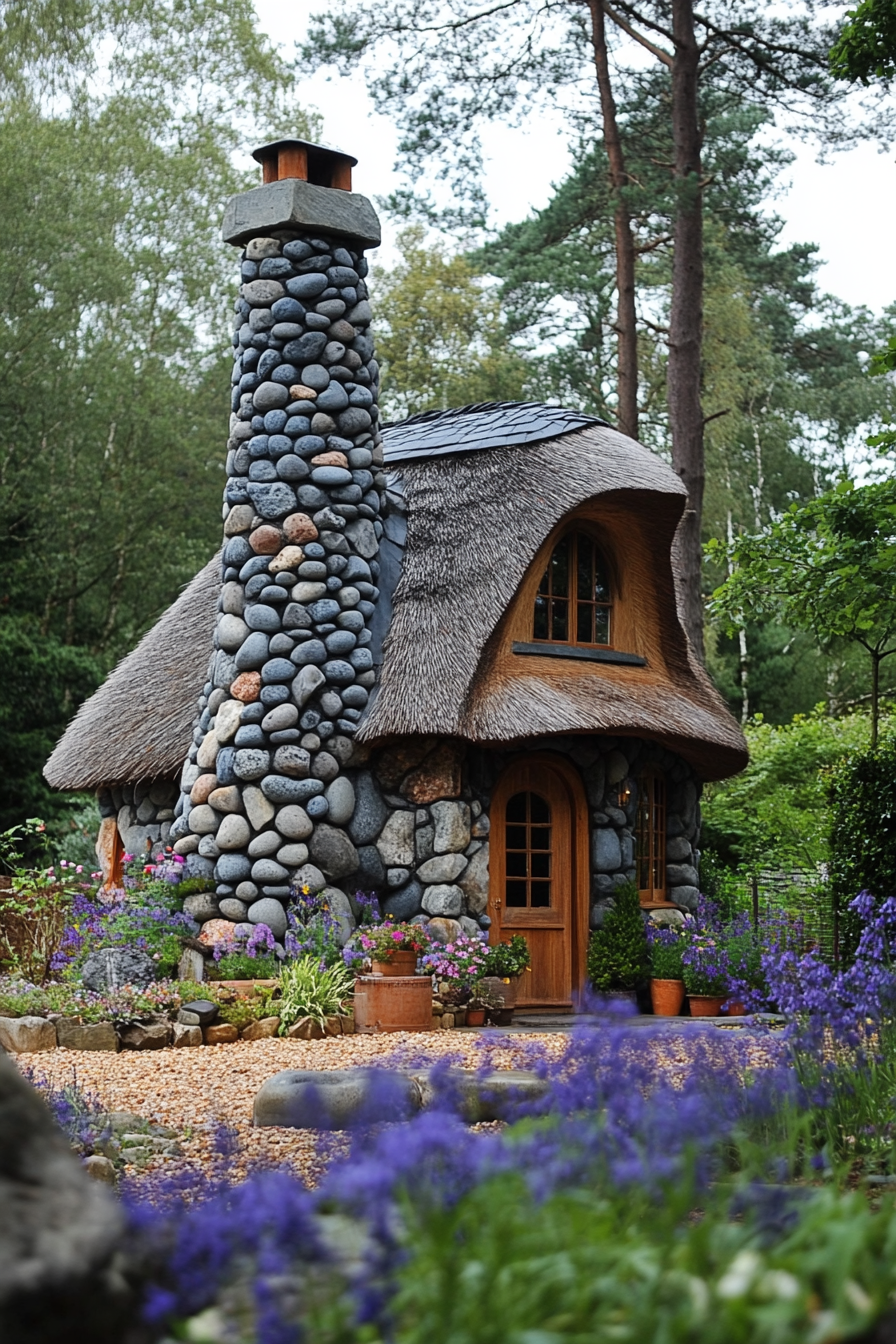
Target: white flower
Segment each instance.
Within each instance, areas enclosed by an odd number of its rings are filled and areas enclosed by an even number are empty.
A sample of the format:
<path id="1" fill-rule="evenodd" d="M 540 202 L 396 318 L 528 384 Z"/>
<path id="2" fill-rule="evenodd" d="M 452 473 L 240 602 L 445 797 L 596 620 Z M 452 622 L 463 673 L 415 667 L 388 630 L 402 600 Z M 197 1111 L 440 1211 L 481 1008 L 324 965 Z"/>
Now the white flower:
<path id="1" fill-rule="evenodd" d="M 742 1250 L 735 1257 L 717 1284 L 717 1295 L 724 1299 L 741 1297 L 746 1295 L 762 1267 L 762 1260 L 758 1253 L 752 1250 Z"/>

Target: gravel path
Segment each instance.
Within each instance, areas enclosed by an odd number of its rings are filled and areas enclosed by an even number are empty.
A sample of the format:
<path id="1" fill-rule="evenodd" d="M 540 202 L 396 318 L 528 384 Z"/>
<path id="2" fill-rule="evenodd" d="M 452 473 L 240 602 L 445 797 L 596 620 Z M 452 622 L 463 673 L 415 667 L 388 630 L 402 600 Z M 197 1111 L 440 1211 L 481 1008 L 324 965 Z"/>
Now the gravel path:
<path id="1" fill-rule="evenodd" d="M 532 1067 L 538 1058 L 559 1058 L 570 1044 L 568 1034 L 514 1035 L 460 1031 L 426 1034 L 357 1035 L 307 1042 L 279 1038 L 198 1048 L 118 1053 L 57 1051 L 15 1056 L 20 1065 L 58 1087 L 76 1081 L 82 1092 L 94 1096 L 108 1111 L 128 1111 L 178 1131 L 186 1165 L 205 1165 L 211 1159 L 214 1128 L 223 1124 L 235 1131 L 242 1151 L 231 1160 L 235 1175 L 257 1162 L 287 1163 L 304 1179 L 313 1185 L 332 1156 L 345 1149 L 346 1136 L 303 1130 L 252 1127 L 253 1098 L 265 1080 L 282 1069 L 334 1069 L 389 1063 L 397 1067 L 423 1067 L 449 1055 L 457 1066 L 474 1069 L 487 1065 L 496 1069 Z M 700 1036 L 703 1044 L 689 1034 L 653 1036 L 648 1040 L 633 1032 L 628 1045 L 640 1052 L 655 1052 L 656 1062 L 679 1087 L 685 1082 L 696 1047 L 711 1054 L 719 1064 L 728 1058 L 734 1032 Z M 780 1058 L 772 1038 L 760 1036 L 748 1041 L 748 1068 L 766 1067 Z"/>
<path id="2" fill-rule="evenodd" d="M 429 1034 L 399 1033 L 377 1036 L 355 1035 L 310 1042 L 274 1039 L 198 1048 L 111 1052 L 73 1052 L 64 1050 L 14 1056 L 21 1067 L 59 1087 L 75 1081 L 82 1092 L 96 1097 L 106 1110 L 130 1112 L 169 1127 L 184 1136 L 181 1143 L 187 1163 L 209 1161 L 213 1128 L 223 1123 L 237 1132 L 242 1151 L 234 1165 L 239 1172 L 258 1160 L 289 1163 L 307 1182 L 314 1183 L 330 1156 L 344 1146 L 341 1138 L 316 1131 L 252 1127 L 253 1099 L 264 1081 L 282 1069 L 335 1069 L 387 1063 L 422 1067 L 448 1055 L 461 1067 L 480 1068 L 485 1061 L 495 1068 L 530 1067 L 536 1055 L 561 1055 L 569 1039 L 562 1035 L 510 1036 L 487 1033 L 446 1032 Z"/>

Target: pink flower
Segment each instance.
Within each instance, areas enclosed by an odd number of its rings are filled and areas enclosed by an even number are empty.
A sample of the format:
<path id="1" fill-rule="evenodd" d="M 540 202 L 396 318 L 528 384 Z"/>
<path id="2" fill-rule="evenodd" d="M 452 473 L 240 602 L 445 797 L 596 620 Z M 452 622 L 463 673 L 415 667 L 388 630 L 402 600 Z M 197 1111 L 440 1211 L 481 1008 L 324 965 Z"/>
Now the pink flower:
<path id="1" fill-rule="evenodd" d="M 454 952 L 454 948 L 453 944 L 446 944 L 445 950 L 446 954 L 450 954 Z"/>
<path id="2" fill-rule="evenodd" d="M 392 937 L 394 941 L 401 942 L 403 938 L 403 933 L 399 930 L 394 930 L 392 933 Z"/>
<path id="3" fill-rule="evenodd" d="M 81 874 L 83 871 L 83 866 L 81 865 L 77 865 L 75 870 L 77 874 Z"/>
<path id="4" fill-rule="evenodd" d="M 129 853 L 125 853 L 122 857 L 124 862 L 132 862 L 135 856 Z"/>

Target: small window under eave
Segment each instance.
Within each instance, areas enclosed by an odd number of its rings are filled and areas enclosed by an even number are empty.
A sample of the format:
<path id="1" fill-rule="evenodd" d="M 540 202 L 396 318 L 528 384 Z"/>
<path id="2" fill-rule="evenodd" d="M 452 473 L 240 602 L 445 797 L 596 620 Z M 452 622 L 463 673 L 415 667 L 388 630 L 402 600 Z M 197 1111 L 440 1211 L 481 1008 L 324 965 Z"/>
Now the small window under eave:
<path id="1" fill-rule="evenodd" d="M 555 546 L 535 598 L 533 625 L 533 640 L 538 643 L 554 643 L 589 648 L 608 648 L 612 646 L 612 596 L 608 570 L 599 546 L 587 531 L 579 530 L 566 534 Z"/>

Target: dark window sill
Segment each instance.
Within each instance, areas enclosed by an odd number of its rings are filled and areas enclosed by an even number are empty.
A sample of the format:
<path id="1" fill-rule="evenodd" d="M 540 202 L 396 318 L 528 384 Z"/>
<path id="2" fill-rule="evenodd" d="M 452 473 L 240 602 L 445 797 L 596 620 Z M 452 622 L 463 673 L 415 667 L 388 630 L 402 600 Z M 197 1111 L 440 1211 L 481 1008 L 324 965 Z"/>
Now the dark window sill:
<path id="1" fill-rule="evenodd" d="M 643 667 L 647 665 L 647 660 L 639 655 L 617 651 L 612 649 L 594 648 L 547 642 L 525 642 L 513 641 L 512 650 L 514 654 L 567 658 L 601 663 Z"/>

